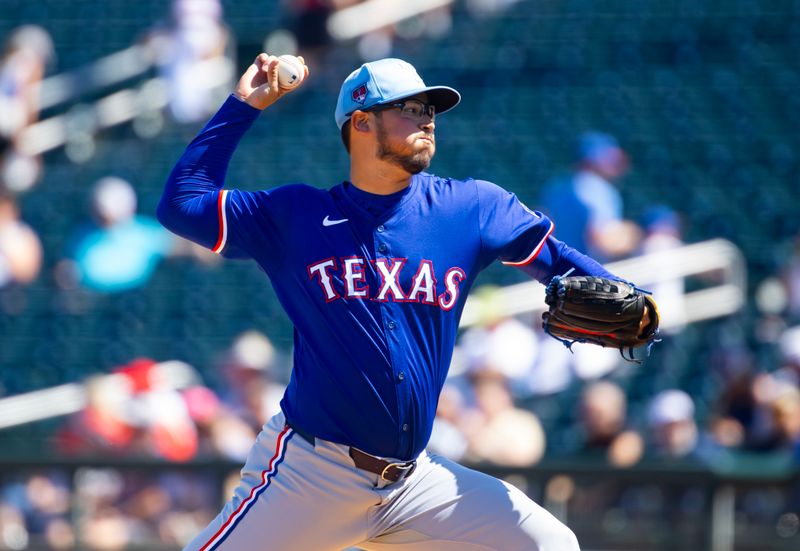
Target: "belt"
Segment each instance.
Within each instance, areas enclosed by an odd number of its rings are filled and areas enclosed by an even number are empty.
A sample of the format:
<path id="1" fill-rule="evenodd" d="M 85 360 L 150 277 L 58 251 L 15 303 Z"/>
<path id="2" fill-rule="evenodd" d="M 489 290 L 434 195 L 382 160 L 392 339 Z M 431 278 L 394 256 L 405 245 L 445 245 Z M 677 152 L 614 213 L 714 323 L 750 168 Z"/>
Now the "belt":
<path id="1" fill-rule="evenodd" d="M 391 462 L 381 458 L 372 455 L 353 447 L 349 447 L 349 455 L 353 460 L 356 467 L 378 475 L 382 478 L 390 482 L 396 482 L 405 478 L 411 474 L 416 468 L 416 460 L 404 462 Z M 309 433 L 297 429 L 287 423 L 296 433 L 313 446 L 315 446 L 315 437 Z"/>
<path id="2" fill-rule="evenodd" d="M 410 475 L 416 469 L 416 460 L 404 462 L 391 462 L 366 453 L 354 447 L 349 447 L 349 454 L 358 468 L 380 475 L 382 478 L 391 482 L 396 482 Z"/>

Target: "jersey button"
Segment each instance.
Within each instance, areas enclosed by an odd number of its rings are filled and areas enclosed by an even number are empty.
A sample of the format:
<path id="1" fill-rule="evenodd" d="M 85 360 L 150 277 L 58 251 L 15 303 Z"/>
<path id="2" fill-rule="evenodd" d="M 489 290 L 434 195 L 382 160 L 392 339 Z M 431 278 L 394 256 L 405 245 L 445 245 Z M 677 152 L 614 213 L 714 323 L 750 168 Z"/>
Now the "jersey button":
<path id="1" fill-rule="evenodd" d="M 393 320 L 389 320 L 387 323 L 387 325 L 388 329 L 393 330 L 396 328 L 396 322 Z"/>
<path id="2" fill-rule="evenodd" d="M 405 377 L 405 376 L 404 372 L 400 372 L 398 375 L 398 380 L 400 381 L 404 381 Z"/>
<path id="3" fill-rule="evenodd" d="M 409 429 L 409 425 L 407 424 L 403 424 L 402 428 L 403 432 L 407 432 Z"/>
<path id="4" fill-rule="evenodd" d="M 385 243 L 381 243 L 378 247 L 378 251 L 381 253 L 385 253 L 388 251 L 388 247 Z"/>
<path id="5" fill-rule="evenodd" d="M 377 228 L 376 228 L 379 233 L 381 233 L 385 231 L 385 226 L 381 224 L 382 225 L 378 225 Z"/>

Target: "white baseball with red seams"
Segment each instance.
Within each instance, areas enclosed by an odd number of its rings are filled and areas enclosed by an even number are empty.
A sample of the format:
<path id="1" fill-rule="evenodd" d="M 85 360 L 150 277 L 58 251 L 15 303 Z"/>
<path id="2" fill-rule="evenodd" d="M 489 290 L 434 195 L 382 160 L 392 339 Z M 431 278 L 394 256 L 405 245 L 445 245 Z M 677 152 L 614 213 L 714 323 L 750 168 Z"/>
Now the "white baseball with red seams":
<path id="1" fill-rule="evenodd" d="M 304 80 L 305 74 L 305 69 L 303 64 L 296 56 L 285 54 L 278 57 L 280 62 L 278 68 L 278 79 L 279 87 L 285 89 L 291 89 L 297 86 Z"/>

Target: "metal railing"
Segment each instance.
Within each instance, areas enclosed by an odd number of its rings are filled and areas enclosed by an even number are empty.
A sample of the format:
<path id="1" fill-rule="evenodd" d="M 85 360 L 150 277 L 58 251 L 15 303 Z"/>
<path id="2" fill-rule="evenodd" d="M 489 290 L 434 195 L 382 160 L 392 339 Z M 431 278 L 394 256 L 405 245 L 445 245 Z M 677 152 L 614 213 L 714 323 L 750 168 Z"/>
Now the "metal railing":
<path id="1" fill-rule="evenodd" d="M 736 312 L 744 306 L 746 295 L 746 269 L 745 260 L 740 250 L 732 242 L 722 239 L 715 239 L 673 249 L 640 256 L 608 264 L 606 268 L 616 275 L 636 283 L 639 287 L 648 288 L 694 276 L 706 276 L 701 289 L 683 293 L 681 311 L 675 314 L 666 309 L 661 321 L 662 329 L 668 330 L 679 325 L 725 316 Z M 544 287 L 537 282 L 533 281 L 500 288 L 491 299 L 497 301 L 496 307 L 507 315 L 541 312 L 547 308 L 544 302 Z M 481 308 L 479 295 L 471 295 L 466 303 L 461 322 L 463 328 L 479 323 Z"/>
<path id="2" fill-rule="evenodd" d="M 149 72 L 162 63 L 148 46 L 137 44 L 99 59 L 83 67 L 44 79 L 39 86 L 39 108 L 43 110 L 63 107 L 77 101 L 63 113 L 50 116 L 30 125 L 20 132 L 19 149 L 27 155 L 39 155 L 71 143 L 91 143 L 97 132 L 158 112 L 169 104 L 169 85 L 162 76 L 149 76 Z M 224 55 L 197 62 L 194 70 L 197 78 L 195 83 L 199 90 L 229 90 L 235 77 L 235 63 Z M 96 99 L 82 99 L 106 92 L 115 87 L 123 88 Z"/>

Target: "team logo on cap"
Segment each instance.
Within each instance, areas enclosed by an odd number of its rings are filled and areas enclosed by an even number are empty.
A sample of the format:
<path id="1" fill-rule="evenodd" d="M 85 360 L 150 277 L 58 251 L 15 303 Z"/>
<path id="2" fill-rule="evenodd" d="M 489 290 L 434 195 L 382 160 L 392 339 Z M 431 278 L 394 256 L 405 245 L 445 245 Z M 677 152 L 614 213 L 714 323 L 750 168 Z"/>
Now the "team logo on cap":
<path id="1" fill-rule="evenodd" d="M 367 94 L 367 87 L 364 83 L 357 88 L 353 91 L 351 96 L 353 101 L 360 104 L 363 104 L 366 98 Z"/>

